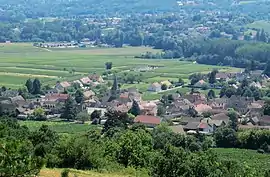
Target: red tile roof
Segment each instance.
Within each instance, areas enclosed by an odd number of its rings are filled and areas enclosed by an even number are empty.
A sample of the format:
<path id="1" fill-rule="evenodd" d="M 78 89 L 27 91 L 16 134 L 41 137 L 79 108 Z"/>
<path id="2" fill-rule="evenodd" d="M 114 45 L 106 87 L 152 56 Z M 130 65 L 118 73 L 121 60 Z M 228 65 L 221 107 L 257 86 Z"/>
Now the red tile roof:
<path id="1" fill-rule="evenodd" d="M 199 128 L 204 129 L 208 127 L 208 124 L 206 123 L 200 123 L 198 127 Z"/>
<path id="2" fill-rule="evenodd" d="M 135 118 L 134 122 L 138 123 L 153 124 L 157 125 L 161 123 L 161 121 L 158 117 L 145 115 L 139 115 Z"/>
<path id="3" fill-rule="evenodd" d="M 48 101 L 64 101 L 68 99 L 69 95 L 67 94 L 48 94 L 45 96 L 45 100 Z"/>

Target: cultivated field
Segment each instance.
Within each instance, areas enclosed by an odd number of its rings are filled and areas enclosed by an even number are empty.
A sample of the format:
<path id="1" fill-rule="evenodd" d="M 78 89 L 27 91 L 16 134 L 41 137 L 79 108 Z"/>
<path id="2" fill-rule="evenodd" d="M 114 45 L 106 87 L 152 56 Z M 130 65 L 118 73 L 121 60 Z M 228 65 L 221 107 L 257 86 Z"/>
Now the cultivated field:
<path id="1" fill-rule="evenodd" d="M 260 30 L 263 29 L 267 32 L 269 33 L 270 31 L 270 25 L 269 21 L 266 21 L 262 20 L 260 21 L 256 21 L 247 25 L 248 28 Z"/>
<path id="2" fill-rule="evenodd" d="M 240 162 L 240 164 L 246 164 L 250 166 L 250 167 L 257 168 L 255 169 L 259 171 L 262 170 L 270 170 L 270 155 L 268 154 L 262 154 L 258 153 L 254 150 L 240 149 L 219 148 L 216 148 L 212 150 L 222 159 L 227 160 L 234 160 Z"/>
<path id="3" fill-rule="evenodd" d="M 105 71 L 105 62 L 113 62 L 113 71 L 116 72 L 129 71 L 135 68 L 148 65 L 160 66 L 159 68 L 152 70 L 143 73 L 143 81 L 141 84 L 131 85 L 125 85 L 124 88 L 132 87 L 136 87 L 142 91 L 146 91 L 149 84 L 156 81 L 169 80 L 176 80 L 180 77 L 187 80 L 189 75 L 195 72 L 202 72 L 206 73 L 215 68 L 226 70 L 237 70 L 234 68 L 212 66 L 195 64 L 188 62 L 173 60 L 163 60 L 137 59 L 133 56 L 149 51 L 155 53 L 160 51 L 145 47 L 135 47 L 99 49 L 95 48 L 87 49 L 52 49 L 52 50 L 33 47 L 32 44 L 21 43 L 19 44 L 0 44 L 0 86 L 4 86 L 12 88 L 17 88 L 22 87 L 28 78 L 38 78 L 42 81 L 43 85 L 48 84 L 53 85 L 58 81 L 70 81 L 75 80 L 89 73 L 93 73 L 95 72 L 101 74 Z M 151 97 L 157 97 L 155 95 Z"/>

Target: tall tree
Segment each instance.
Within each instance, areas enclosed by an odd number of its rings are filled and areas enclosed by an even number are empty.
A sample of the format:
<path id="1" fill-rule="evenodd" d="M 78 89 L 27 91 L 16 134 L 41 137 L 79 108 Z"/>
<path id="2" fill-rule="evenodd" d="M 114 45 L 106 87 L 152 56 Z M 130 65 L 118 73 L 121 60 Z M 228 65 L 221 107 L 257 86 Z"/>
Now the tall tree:
<path id="1" fill-rule="evenodd" d="M 210 89 L 207 95 L 208 98 L 211 99 L 215 98 L 216 97 L 215 92 L 215 91 L 211 89 L 211 91 Z"/>
<path id="2" fill-rule="evenodd" d="M 33 93 L 33 83 L 31 79 L 29 79 L 27 80 L 25 85 L 28 91 L 28 93 Z"/>
<path id="3" fill-rule="evenodd" d="M 64 108 L 63 115 L 62 113 L 61 117 L 67 119 L 67 120 L 71 120 L 75 119 L 75 116 L 76 118 L 78 112 L 77 109 L 75 102 L 70 96 L 65 103 Z"/>
<path id="4" fill-rule="evenodd" d="M 41 92 L 41 81 L 40 83 L 39 79 L 35 78 L 37 79 L 34 79 L 33 84 L 33 92 L 31 93 L 36 94 L 40 94 Z"/>
<path id="5" fill-rule="evenodd" d="M 81 90 L 77 90 L 75 93 L 75 101 L 78 103 L 82 103 L 84 98 L 84 95 L 82 91 Z"/>
<path id="6" fill-rule="evenodd" d="M 218 71 L 217 70 L 213 70 L 213 71 L 209 73 L 209 79 L 208 79 L 210 84 L 212 84 L 216 83 L 216 75 Z"/>
<path id="7" fill-rule="evenodd" d="M 237 112 L 232 109 L 230 110 L 229 111 L 227 115 L 228 116 L 230 121 L 229 125 L 233 130 L 237 131 L 238 129 L 238 117 Z"/>
<path id="8" fill-rule="evenodd" d="M 270 76 L 270 61 L 269 59 L 264 70 L 264 74 L 268 76 L 269 78 Z"/>
<path id="9" fill-rule="evenodd" d="M 136 102 L 138 101 L 133 100 L 133 103 L 131 109 L 130 108 L 129 113 L 134 114 L 132 115 L 136 116 L 140 115 L 141 111 L 138 103 Z"/>

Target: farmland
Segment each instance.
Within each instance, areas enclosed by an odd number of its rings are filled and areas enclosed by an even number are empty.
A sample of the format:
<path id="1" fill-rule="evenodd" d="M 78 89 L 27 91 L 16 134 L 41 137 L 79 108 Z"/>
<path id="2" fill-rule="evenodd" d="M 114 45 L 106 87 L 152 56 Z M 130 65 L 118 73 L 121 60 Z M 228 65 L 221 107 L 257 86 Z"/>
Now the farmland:
<path id="1" fill-rule="evenodd" d="M 256 21 L 247 25 L 248 28 L 260 30 L 263 29 L 267 32 L 269 33 L 270 31 L 270 23 L 268 21 L 260 20 L 261 21 Z"/>
<path id="2" fill-rule="evenodd" d="M 105 70 L 104 64 L 107 62 L 113 62 L 113 72 L 129 71 L 137 67 L 149 65 L 160 66 L 156 69 L 147 71 L 143 73 L 143 82 L 135 85 L 124 85 L 125 88 L 133 87 L 137 87 L 140 91 L 145 92 L 149 84 L 153 82 L 165 80 L 176 80 L 180 77 L 187 81 L 189 75 L 196 72 L 202 72 L 206 73 L 210 71 L 214 68 L 218 68 L 224 70 L 237 70 L 233 68 L 215 66 L 201 65 L 183 61 L 173 60 L 136 59 L 134 56 L 149 51 L 155 53 L 160 51 L 145 47 L 104 48 L 78 49 L 46 49 L 33 47 L 31 43 L 18 43 L 16 44 L 0 44 L 0 86 L 4 86 L 12 88 L 17 88 L 22 87 L 28 78 L 38 78 L 42 81 L 43 85 L 53 85 L 58 81 L 70 81 L 75 80 L 89 73 L 97 73 L 102 74 Z M 131 71 L 135 73 L 139 71 Z"/>
<path id="3" fill-rule="evenodd" d="M 258 171 L 263 170 L 270 169 L 270 155 L 268 154 L 260 154 L 253 150 L 241 149 L 233 149 L 217 148 L 212 150 L 222 159 L 227 160 L 234 160 L 240 162 L 240 164 L 246 164 L 257 169 Z"/>

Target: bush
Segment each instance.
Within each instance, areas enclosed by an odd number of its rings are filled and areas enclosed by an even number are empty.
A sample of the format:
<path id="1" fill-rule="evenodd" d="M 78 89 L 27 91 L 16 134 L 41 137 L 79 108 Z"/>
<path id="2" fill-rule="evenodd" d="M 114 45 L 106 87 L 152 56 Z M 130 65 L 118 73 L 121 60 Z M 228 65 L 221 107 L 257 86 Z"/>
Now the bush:
<path id="1" fill-rule="evenodd" d="M 64 169 L 61 173 L 61 177 L 68 177 L 69 175 L 69 170 L 68 169 Z"/>

